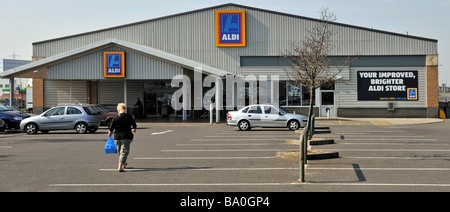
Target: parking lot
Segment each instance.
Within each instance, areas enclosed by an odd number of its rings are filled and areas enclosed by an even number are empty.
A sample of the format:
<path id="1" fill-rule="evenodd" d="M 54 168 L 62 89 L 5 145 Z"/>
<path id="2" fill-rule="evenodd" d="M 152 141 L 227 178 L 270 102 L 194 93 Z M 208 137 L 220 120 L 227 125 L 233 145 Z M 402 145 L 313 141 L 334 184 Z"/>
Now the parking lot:
<path id="1" fill-rule="evenodd" d="M 306 183 L 298 183 L 299 166 L 298 161 L 275 158 L 276 152 L 297 150 L 299 146 L 286 144 L 285 139 L 297 139 L 299 135 L 286 129 L 262 128 L 255 128 L 250 131 L 240 131 L 235 127 L 229 127 L 224 124 L 186 123 L 138 123 L 138 129 L 132 144 L 126 172 L 120 173 L 116 170 L 118 156 L 104 154 L 104 147 L 107 137 L 107 129 L 101 128 L 94 134 L 77 134 L 73 131 L 57 131 L 46 134 L 27 135 L 23 133 L 0 133 L 0 191 L 190 191 L 265 191 L 269 192 L 334 191 L 450 191 L 450 142 L 448 138 L 449 122 L 408 125 L 377 124 L 370 121 L 317 120 L 318 125 L 328 125 L 331 129 L 331 134 L 319 134 L 315 137 L 334 138 L 336 144 L 311 147 L 315 149 L 338 151 L 341 158 L 309 161 L 306 171 Z"/>

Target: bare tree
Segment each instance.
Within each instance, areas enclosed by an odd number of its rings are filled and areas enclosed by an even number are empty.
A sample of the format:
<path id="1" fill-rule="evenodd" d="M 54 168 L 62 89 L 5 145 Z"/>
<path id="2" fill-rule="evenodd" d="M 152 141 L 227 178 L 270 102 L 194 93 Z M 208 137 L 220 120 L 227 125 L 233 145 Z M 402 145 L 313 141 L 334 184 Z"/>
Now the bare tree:
<path id="1" fill-rule="evenodd" d="M 304 86 L 309 92 L 310 101 L 307 126 L 309 135 L 309 127 L 311 123 L 311 119 L 313 112 L 314 90 L 322 86 L 331 85 L 336 80 L 336 76 L 353 60 L 349 57 L 341 61 L 329 59 L 329 55 L 334 46 L 332 42 L 333 31 L 331 22 L 336 21 L 336 14 L 328 12 L 328 8 L 321 8 L 321 19 L 317 21 L 318 23 L 312 29 L 307 31 L 307 35 L 301 43 L 292 43 L 292 49 L 283 54 L 284 57 L 290 60 L 290 66 L 286 67 L 285 70 L 290 80 L 290 85 L 296 87 Z"/>

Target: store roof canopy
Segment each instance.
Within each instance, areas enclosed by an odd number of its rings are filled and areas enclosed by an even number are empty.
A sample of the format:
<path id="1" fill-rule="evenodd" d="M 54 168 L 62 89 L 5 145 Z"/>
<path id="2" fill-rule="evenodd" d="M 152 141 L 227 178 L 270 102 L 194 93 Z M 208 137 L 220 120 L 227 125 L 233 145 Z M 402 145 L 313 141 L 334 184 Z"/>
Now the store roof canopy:
<path id="1" fill-rule="evenodd" d="M 224 76 L 230 73 L 227 72 L 183 57 L 182 57 L 163 51 L 153 48 L 121 40 L 115 39 L 108 39 L 98 42 L 79 48 L 72 50 L 53 56 L 46 58 L 21 66 L 8 70 L 4 72 L 0 73 L 0 77 L 4 78 L 11 77 L 16 77 L 24 74 L 30 72 L 32 72 L 41 68 L 61 63 L 80 56 L 93 51 L 99 50 L 107 46 L 113 45 L 117 46 L 151 56 L 170 63 L 191 69 L 201 68 L 202 71 L 209 74 L 220 76 Z"/>

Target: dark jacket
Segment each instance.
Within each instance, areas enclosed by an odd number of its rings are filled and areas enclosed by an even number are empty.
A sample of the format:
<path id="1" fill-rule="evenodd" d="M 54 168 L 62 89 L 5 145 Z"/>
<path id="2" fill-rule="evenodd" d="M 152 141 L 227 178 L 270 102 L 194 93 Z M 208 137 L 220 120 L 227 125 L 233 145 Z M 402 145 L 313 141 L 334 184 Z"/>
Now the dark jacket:
<path id="1" fill-rule="evenodd" d="M 123 114 L 119 114 L 113 118 L 109 127 L 109 131 L 114 132 L 114 138 L 115 140 L 124 139 L 133 139 L 134 136 L 130 129 L 136 129 L 137 127 L 136 123 L 134 119 L 131 114 L 125 113 L 121 113 Z"/>

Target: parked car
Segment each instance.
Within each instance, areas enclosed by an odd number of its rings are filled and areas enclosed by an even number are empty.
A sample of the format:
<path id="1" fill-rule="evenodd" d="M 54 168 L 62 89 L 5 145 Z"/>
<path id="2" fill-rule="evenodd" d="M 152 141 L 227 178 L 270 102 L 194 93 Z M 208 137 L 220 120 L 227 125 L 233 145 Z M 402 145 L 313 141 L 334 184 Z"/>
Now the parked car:
<path id="1" fill-rule="evenodd" d="M 50 109 L 39 115 L 28 118 L 23 120 L 20 124 L 20 129 L 28 134 L 34 134 L 40 131 L 43 133 L 47 133 L 51 130 L 62 130 L 75 129 L 77 133 L 85 133 L 88 131 L 92 133 L 96 132 L 100 124 L 100 120 L 94 107 L 92 106 L 74 105 L 68 105 L 64 106 L 57 106 Z"/>
<path id="2" fill-rule="evenodd" d="M 291 130 L 296 130 L 301 127 L 305 127 L 307 122 L 307 117 L 302 115 L 287 113 L 279 108 L 275 107 L 271 105 L 251 105 L 241 109 L 238 111 L 232 111 L 228 112 L 227 117 L 227 125 L 232 126 L 237 126 L 241 130 L 249 130 L 254 127 L 286 127 Z"/>
<path id="3" fill-rule="evenodd" d="M 92 105 L 96 110 L 100 120 L 100 126 L 105 126 L 109 127 L 110 124 L 113 118 L 118 114 L 116 109 L 112 110 L 108 109 L 99 105 Z M 115 111 L 117 112 L 114 112 Z"/>
<path id="4" fill-rule="evenodd" d="M 3 104 L 0 104 L 0 120 L 1 118 L 4 122 L 4 128 L 9 130 L 12 129 L 20 129 L 20 122 L 24 119 L 29 117 L 31 116 L 25 113 L 22 113 L 19 111 L 14 110 Z"/>

